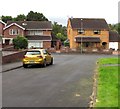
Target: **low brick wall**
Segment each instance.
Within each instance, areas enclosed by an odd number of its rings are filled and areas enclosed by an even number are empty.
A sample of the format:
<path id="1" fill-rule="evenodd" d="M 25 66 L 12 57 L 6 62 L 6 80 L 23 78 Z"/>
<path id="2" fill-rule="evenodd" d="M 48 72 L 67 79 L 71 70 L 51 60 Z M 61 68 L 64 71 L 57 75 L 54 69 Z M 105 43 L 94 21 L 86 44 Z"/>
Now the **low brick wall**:
<path id="1" fill-rule="evenodd" d="M 120 55 L 120 51 L 113 51 L 113 55 Z"/>
<path id="2" fill-rule="evenodd" d="M 112 51 L 110 50 L 105 50 L 91 49 L 84 49 L 83 48 L 82 53 L 89 54 L 96 54 L 94 53 L 99 54 L 112 54 Z M 68 47 L 65 47 L 61 48 L 62 49 L 58 52 L 63 53 L 81 53 L 81 50 L 79 49 L 71 49 Z"/>
<path id="3" fill-rule="evenodd" d="M 7 55 L 2 57 L 2 64 L 10 63 L 18 61 L 21 61 L 26 51 L 20 51 L 18 52 L 13 54 Z"/>

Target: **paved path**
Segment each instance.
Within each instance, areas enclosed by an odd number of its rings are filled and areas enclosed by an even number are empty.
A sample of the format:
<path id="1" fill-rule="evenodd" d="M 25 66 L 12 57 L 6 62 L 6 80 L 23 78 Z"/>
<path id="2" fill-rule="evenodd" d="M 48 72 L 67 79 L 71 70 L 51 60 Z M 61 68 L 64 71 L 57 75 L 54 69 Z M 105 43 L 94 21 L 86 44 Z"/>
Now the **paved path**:
<path id="1" fill-rule="evenodd" d="M 2 65 L 2 70 L 1 70 L 3 73 L 9 71 L 20 68 L 21 66 L 22 68 L 22 62 L 19 61 L 19 62 L 8 63 L 4 65 Z"/>

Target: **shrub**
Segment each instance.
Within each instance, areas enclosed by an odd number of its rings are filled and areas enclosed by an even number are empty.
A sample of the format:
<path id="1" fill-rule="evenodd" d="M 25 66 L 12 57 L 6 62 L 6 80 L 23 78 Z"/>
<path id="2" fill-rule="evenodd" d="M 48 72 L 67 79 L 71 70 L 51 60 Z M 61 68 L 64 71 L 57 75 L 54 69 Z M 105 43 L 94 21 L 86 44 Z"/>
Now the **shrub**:
<path id="1" fill-rule="evenodd" d="M 66 47 L 67 45 L 69 47 L 70 46 L 69 42 L 64 42 L 64 46 Z"/>
<path id="2" fill-rule="evenodd" d="M 26 49 L 28 45 L 28 41 L 27 38 L 26 38 L 22 36 L 17 36 L 17 37 L 13 39 L 13 42 L 14 48 L 19 49 Z"/>
<path id="3" fill-rule="evenodd" d="M 70 42 L 69 39 L 67 39 L 64 41 L 64 45 L 65 47 L 68 46 L 69 47 L 70 46 Z"/>

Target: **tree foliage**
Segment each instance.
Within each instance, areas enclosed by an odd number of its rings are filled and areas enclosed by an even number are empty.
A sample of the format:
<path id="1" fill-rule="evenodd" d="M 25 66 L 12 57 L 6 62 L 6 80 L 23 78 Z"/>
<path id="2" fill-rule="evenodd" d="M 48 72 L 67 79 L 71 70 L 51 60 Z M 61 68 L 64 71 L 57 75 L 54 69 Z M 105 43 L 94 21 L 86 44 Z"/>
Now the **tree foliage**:
<path id="1" fill-rule="evenodd" d="M 115 31 L 117 31 L 120 35 L 120 23 L 116 23 L 118 24 L 109 24 L 109 26 L 110 30 Z"/>
<path id="2" fill-rule="evenodd" d="M 30 11 L 27 16 L 27 21 L 48 21 L 48 19 L 41 13 Z"/>
<path id="3" fill-rule="evenodd" d="M 16 15 L 18 16 L 14 18 L 14 21 L 23 21 L 27 19 L 25 15 L 23 14 L 19 14 L 21 15 Z"/>
<path id="4" fill-rule="evenodd" d="M 57 33 L 56 37 L 62 41 L 65 41 L 66 40 L 66 36 L 65 36 L 61 33 Z"/>
<path id="5" fill-rule="evenodd" d="M 10 16 L 2 16 L 1 18 L 3 22 L 7 23 L 7 21 L 12 21 L 14 19 Z"/>
<path id="6" fill-rule="evenodd" d="M 56 38 L 61 39 L 59 40 L 63 41 L 67 39 L 66 27 L 58 24 L 59 23 L 55 22 L 54 23 L 52 26 L 53 30 L 52 33 L 55 37 L 56 35 Z"/>
<path id="7" fill-rule="evenodd" d="M 3 22 L 7 23 L 7 21 L 25 21 L 23 20 L 30 21 L 48 21 L 48 20 L 42 13 L 30 11 L 26 16 L 23 14 L 17 15 L 17 17 L 14 17 L 14 18 L 10 16 L 3 16 L 1 17 L 2 21 L 5 21 Z"/>
<path id="8" fill-rule="evenodd" d="M 26 38 L 22 36 L 17 36 L 17 37 L 13 39 L 13 42 L 14 48 L 19 49 L 26 49 L 28 45 L 28 41 L 27 38 Z"/>

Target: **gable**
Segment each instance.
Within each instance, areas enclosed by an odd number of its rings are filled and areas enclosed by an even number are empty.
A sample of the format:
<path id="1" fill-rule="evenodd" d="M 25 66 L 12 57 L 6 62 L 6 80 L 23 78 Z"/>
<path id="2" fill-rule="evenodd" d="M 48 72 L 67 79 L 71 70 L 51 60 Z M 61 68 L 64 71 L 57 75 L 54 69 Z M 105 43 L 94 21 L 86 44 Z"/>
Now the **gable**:
<path id="1" fill-rule="evenodd" d="M 16 23 L 10 23 L 12 24 L 8 25 L 4 28 L 2 29 L 4 30 L 14 25 L 24 30 L 26 29 Z"/>

